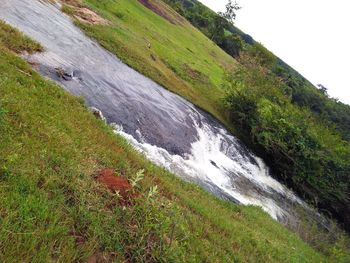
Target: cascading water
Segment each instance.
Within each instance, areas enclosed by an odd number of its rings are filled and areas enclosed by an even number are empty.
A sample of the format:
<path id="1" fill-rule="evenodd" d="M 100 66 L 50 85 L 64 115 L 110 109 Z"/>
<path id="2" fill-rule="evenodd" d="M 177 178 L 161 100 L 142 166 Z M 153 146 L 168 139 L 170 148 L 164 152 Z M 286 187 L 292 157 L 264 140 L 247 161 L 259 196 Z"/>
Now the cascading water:
<path id="1" fill-rule="evenodd" d="M 293 206 L 297 204 L 308 209 L 304 203 L 289 190 L 271 177 L 268 169 L 262 160 L 250 152 L 241 142 L 231 135 L 213 118 L 182 98 L 166 90 L 124 64 L 120 60 L 83 34 L 58 7 L 44 1 L 34 0 L 0 0 L 0 18 L 19 29 L 43 45 L 46 52 L 25 57 L 29 61 L 39 66 L 40 73 L 58 82 L 67 90 L 75 95 L 83 96 L 89 105 L 101 110 L 109 123 L 115 126 L 115 132 L 123 136 L 149 159 L 187 180 L 197 183 L 220 197 L 244 204 L 259 205 L 274 218 L 281 221 L 293 219 Z M 66 76 L 60 76 L 57 72 L 62 70 Z"/>

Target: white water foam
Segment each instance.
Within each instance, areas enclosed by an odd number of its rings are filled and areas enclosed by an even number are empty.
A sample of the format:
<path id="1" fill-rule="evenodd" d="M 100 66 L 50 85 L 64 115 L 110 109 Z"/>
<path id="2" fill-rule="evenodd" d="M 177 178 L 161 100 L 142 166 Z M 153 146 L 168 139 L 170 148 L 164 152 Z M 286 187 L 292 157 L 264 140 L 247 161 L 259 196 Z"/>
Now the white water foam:
<path id="1" fill-rule="evenodd" d="M 123 136 L 128 141 L 140 152 L 144 154 L 148 159 L 187 180 L 195 182 L 205 182 L 209 185 L 213 185 L 219 188 L 223 192 L 244 205 L 254 205 L 258 206 L 271 215 L 276 220 L 290 216 L 286 210 L 277 202 L 272 197 L 276 192 L 290 201 L 300 204 L 304 203 L 291 191 L 270 176 L 268 168 L 261 159 L 253 155 L 249 156 L 255 160 L 255 164 L 250 161 L 238 151 L 235 148 L 237 143 L 235 138 L 222 129 L 216 134 L 213 133 L 212 129 L 205 124 L 200 127 L 197 123 L 196 127 L 199 137 L 197 141 L 191 144 L 191 153 L 183 157 L 179 155 L 173 155 L 164 149 L 154 145 L 149 144 L 144 141 L 140 132 L 136 132 L 140 138 L 136 139 L 131 135 L 123 131 L 122 127 L 112 124 L 116 134 Z M 242 179 L 249 180 L 253 186 L 257 186 L 265 192 L 271 193 L 271 197 L 262 195 L 255 189 L 236 187 L 235 183 Z M 229 140 L 233 143 L 227 147 L 223 144 Z"/>

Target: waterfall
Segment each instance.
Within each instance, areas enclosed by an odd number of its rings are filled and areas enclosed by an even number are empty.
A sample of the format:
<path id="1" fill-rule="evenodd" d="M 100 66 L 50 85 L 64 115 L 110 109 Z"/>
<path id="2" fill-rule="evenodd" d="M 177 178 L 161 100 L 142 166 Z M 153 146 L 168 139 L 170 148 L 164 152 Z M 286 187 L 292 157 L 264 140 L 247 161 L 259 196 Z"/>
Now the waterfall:
<path id="1" fill-rule="evenodd" d="M 38 66 L 40 74 L 57 82 L 69 92 L 75 95 L 84 97 L 89 106 L 99 109 L 104 115 L 108 123 L 112 124 L 116 133 L 124 137 L 149 159 L 184 179 L 198 184 L 219 197 L 246 205 L 258 205 L 275 219 L 283 222 L 293 220 L 295 216 L 294 207 L 299 206 L 309 209 L 304 202 L 288 189 L 272 177 L 266 164 L 230 133 L 215 119 L 179 96 L 170 92 L 124 64 L 115 56 L 87 37 L 74 25 L 69 17 L 62 13 L 56 5 L 37 0 L 0 0 L 0 18 L 22 31 L 41 44 L 45 48 L 45 52 L 26 56 L 26 60 Z"/>

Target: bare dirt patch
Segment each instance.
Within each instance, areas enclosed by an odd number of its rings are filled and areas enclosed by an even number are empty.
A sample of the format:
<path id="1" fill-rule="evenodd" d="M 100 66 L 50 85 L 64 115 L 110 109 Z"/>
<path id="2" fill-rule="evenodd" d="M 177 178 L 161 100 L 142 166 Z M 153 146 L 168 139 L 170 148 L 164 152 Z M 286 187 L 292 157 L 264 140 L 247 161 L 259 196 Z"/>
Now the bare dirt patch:
<path id="1" fill-rule="evenodd" d="M 76 0 L 61 0 L 62 3 L 71 10 L 71 15 L 73 16 L 80 21 L 84 23 L 95 25 L 106 25 L 111 23 L 107 20 L 103 18 L 93 11 L 83 6 L 80 1 Z"/>
<path id="2" fill-rule="evenodd" d="M 181 16 L 165 4 L 161 2 L 158 0 L 139 0 L 140 3 L 168 21 L 173 24 L 183 24 L 186 20 Z"/>
<path id="3" fill-rule="evenodd" d="M 97 14 L 91 10 L 87 8 L 83 7 L 75 7 L 75 11 L 74 15 L 80 22 L 96 25 L 106 25 L 110 23 L 109 21 L 101 17 Z"/>

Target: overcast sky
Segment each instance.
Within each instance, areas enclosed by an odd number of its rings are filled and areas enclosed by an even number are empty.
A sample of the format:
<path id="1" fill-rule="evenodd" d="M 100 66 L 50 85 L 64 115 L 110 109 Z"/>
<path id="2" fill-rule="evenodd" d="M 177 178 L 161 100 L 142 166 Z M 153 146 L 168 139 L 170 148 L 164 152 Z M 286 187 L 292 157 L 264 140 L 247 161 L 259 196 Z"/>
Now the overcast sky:
<path id="1" fill-rule="evenodd" d="M 350 72 L 350 0 L 344 0 L 237 0 L 242 9 L 237 12 L 236 25 L 245 32 L 249 34 L 257 41 L 261 43 L 315 84 L 321 83 L 328 88 L 330 96 L 337 98 L 343 102 L 350 104 L 350 86 L 349 82 Z M 215 11 L 223 11 L 227 0 L 199 0 Z"/>

